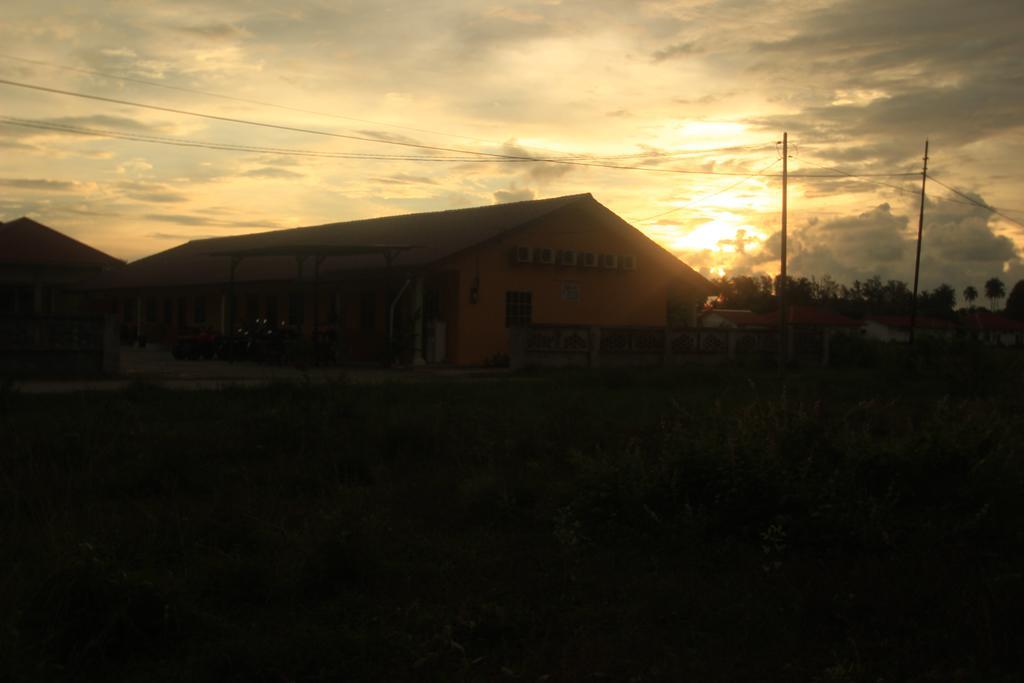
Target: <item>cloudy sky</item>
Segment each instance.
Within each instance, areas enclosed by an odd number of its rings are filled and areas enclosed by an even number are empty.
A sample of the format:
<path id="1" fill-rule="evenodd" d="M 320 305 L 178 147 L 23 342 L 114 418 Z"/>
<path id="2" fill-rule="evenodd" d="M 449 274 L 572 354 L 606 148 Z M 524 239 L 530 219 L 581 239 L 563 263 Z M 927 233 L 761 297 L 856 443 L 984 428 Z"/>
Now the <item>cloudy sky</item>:
<path id="1" fill-rule="evenodd" d="M 1024 156 L 1024 6 L 1017 0 L 811 0 L 799 3 L 763 1 L 547 0 L 392 2 L 381 0 L 192 2 L 9 0 L 0 7 L 0 80 L 165 108 L 159 110 L 0 83 L 0 221 L 27 215 L 122 258 L 132 260 L 190 239 L 369 217 L 587 192 L 708 275 L 778 271 L 782 131 L 790 133 L 790 271 L 848 282 L 873 275 L 912 281 L 923 141 L 930 138 L 929 172 L 962 196 L 929 179 L 922 267 L 922 285 L 978 286 L 994 275 L 1011 284 L 1024 276 L 1024 202 L 1020 159 Z M 573 163 L 521 161 L 521 157 L 556 159 Z M 1001 209 L 1000 217 L 964 198 Z"/>

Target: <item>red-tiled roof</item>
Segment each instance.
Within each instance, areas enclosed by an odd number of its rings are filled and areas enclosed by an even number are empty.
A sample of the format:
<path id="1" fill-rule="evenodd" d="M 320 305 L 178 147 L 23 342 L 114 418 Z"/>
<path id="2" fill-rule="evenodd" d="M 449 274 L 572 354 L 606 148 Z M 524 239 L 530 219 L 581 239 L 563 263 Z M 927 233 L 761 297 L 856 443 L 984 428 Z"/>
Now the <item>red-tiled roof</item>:
<path id="1" fill-rule="evenodd" d="M 984 332 L 988 331 L 995 332 L 1020 332 L 1024 331 L 1024 322 L 1012 319 L 1002 315 L 984 311 L 977 311 L 967 315 L 965 322 L 967 328 L 974 331 Z"/>
<path id="2" fill-rule="evenodd" d="M 97 289 L 218 284 L 228 280 L 228 258 L 210 254 L 244 250 L 283 249 L 313 245 L 335 247 L 375 245 L 379 247 L 413 245 L 394 259 L 395 268 L 424 266 L 485 242 L 561 209 L 575 205 L 601 212 L 604 218 L 630 228 L 627 223 L 599 203 L 589 193 L 552 198 L 462 209 L 367 219 L 228 237 L 196 240 L 133 262 L 119 272 L 110 274 L 90 284 Z M 236 282 L 250 282 L 295 279 L 297 270 L 296 260 L 290 255 L 243 259 L 235 273 Z M 324 262 L 320 274 L 326 279 L 334 272 L 384 268 L 385 260 L 380 254 L 368 255 L 332 256 Z M 710 288 L 706 280 L 666 251 L 665 256 L 674 260 L 688 276 Z"/>
<path id="3" fill-rule="evenodd" d="M 0 224 L 0 263 L 8 264 L 89 267 L 110 268 L 123 265 L 121 261 L 55 230 L 26 217 Z"/>
<path id="4" fill-rule="evenodd" d="M 937 318 L 922 316 L 918 316 L 915 321 L 915 329 L 922 329 L 945 330 L 955 330 L 955 325 L 952 321 Z M 872 321 L 893 329 L 905 329 L 909 330 L 910 324 L 910 316 L 867 316 L 865 321 Z"/>

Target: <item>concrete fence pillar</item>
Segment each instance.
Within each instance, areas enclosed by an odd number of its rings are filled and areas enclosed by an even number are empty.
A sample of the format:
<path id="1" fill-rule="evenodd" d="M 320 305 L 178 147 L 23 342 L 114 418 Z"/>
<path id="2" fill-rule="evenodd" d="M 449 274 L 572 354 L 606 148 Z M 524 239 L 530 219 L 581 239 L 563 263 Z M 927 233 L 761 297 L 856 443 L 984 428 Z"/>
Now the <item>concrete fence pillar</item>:
<path id="1" fill-rule="evenodd" d="M 516 370 L 526 367 L 526 342 L 527 328 L 521 326 L 509 327 L 509 364 L 511 369 Z"/>

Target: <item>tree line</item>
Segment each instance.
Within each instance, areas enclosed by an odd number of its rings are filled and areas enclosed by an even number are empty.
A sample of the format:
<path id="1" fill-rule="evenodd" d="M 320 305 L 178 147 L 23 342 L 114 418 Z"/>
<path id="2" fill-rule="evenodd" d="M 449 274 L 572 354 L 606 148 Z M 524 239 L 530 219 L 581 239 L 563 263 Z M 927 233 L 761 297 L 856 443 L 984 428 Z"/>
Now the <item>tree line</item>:
<path id="1" fill-rule="evenodd" d="M 860 318 L 866 315 L 910 315 L 913 300 L 913 292 L 906 282 L 899 280 L 882 280 L 878 275 L 863 281 L 856 280 L 850 285 L 838 283 L 829 274 L 819 278 L 787 277 L 786 300 L 788 305 L 808 305 L 825 306 L 850 317 Z M 712 306 L 727 309 L 748 309 L 758 313 L 776 310 L 780 276 L 772 278 L 766 275 L 740 275 L 730 277 L 726 276 L 711 280 L 718 288 L 718 297 Z M 1024 280 L 1018 281 L 1006 297 L 1006 284 L 997 277 L 992 277 L 984 283 L 982 292 L 989 303 L 989 307 L 975 305 L 982 293 L 971 284 L 960 293 L 963 305 L 958 309 L 962 312 L 985 311 L 997 311 L 999 303 L 1006 298 L 1005 316 L 1024 320 Z M 958 295 L 953 287 L 944 283 L 931 290 L 918 292 L 918 313 L 923 315 L 954 320 L 957 315 Z"/>

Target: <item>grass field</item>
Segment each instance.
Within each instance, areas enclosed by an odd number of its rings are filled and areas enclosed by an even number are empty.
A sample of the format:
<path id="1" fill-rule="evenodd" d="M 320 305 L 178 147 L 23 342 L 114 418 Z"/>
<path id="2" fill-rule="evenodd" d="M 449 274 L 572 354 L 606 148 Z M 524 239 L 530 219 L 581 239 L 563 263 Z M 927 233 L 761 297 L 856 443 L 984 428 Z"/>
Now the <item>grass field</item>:
<path id="1" fill-rule="evenodd" d="M 0 680 L 285 681 L 379 680 L 1021 681 L 1024 646 L 1024 415 L 1020 363 L 984 355 L 949 362 L 926 358 L 863 369 L 796 373 L 784 385 L 771 372 L 700 369 L 654 372 L 524 374 L 501 380 L 378 385 L 274 386 L 258 389 L 173 393 L 138 384 L 121 393 L 31 397 L 0 391 Z"/>

